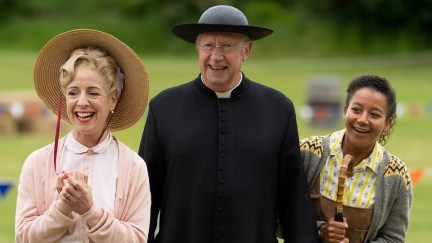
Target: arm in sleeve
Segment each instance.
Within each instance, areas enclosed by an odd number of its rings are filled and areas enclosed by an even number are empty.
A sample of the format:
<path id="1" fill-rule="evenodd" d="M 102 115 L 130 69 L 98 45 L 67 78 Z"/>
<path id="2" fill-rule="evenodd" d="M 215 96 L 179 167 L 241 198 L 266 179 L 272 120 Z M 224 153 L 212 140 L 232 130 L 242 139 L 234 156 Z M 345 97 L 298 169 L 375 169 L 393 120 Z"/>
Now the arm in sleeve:
<path id="1" fill-rule="evenodd" d="M 291 110 L 289 116 L 289 122 L 284 144 L 281 151 L 278 180 L 278 208 L 282 231 L 285 242 L 318 242 L 317 228 L 310 196 L 303 165 L 301 161 L 297 126 L 295 112 L 293 105 L 291 103 Z"/>
<path id="2" fill-rule="evenodd" d="M 409 223 L 409 216 L 412 204 L 412 198 L 413 196 L 411 179 L 409 177 L 407 169 L 406 174 L 408 182 L 408 186 L 406 181 L 402 179 L 402 177 L 388 179 L 384 179 L 385 183 L 397 183 L 397 185 L 393 185 L 393 188 L 398 188 L 395 190 L 394 201 L 389 200 L 384 203 L 388 204 L 384 207 L 391 207 L 387 210 L 391 210 L 390 211 L 387 218 L 383 219 L 385 221 L 383 226 L 378 230 L 377 237 L 370 242 L 376 243 L 405 242 Z"/>
<path id="3" fill-rule="evenodd" d="M 34 167 L 42 165 L 37 164 L 41 156 L 35 156 L 34 152 L 25 162 L 22 169 L 18 189 L 18 195 L 16 209 L 15 232 L 15 237 L 17 242 L 56 242 L 66 232 L 68 228 L 73 222 L 70 218 L 62 213 L 59 209 L 71 212 L 70 208 L 65 210 L 68 206 L 59 200 L 54 201 L 50 206 L 47 211 L 43 211 L 43 205 L 46 196 L 45 193 L 46 187 L 36 180 L 44 175 L 38 174 L 37 173 L 42 172 Z"/>
<path id="4" fill-rule="evenodd" d="M 152 197 L 151 208 L 150 224 L 149 235 L 149 243 L 153 243 L 155 238 L 155 231 L 157 227 L 158 219 L 159 212 L 160 212 L 163 188 L 164 188 L 165 173 L 164 164 L 161 145 L 160 146 L 157 134 L 157 130 L 156 121 L 151 103 L 150 103 L 149 107 L 149 111 L 145 126 L 140 145 L 138 154 L 143 158 L 147 165 L 149 175 L 150 185 L 150 189 Z"/>
<path id="5" fill-rule="evenodd" d="M 92 228 L 88 228 L 89 237 L 95 242 L 147 242 L 150 213 L 151 198 L 150 193 L 149 182 L 145 163 L 136 154 L 135 165 L 132 169 L 130 187 L 126 197 L 121 199 L 125 201 L 121 203 L 122 207 L 120 218 L 115 218 L 114 214 L 107 209 L 98 207 L 94 205 L 92 207 L 89 211 L 82 215 L 85 221 L 98 222 Z M 122 194 L 122 192 L 116 192 Z"/>

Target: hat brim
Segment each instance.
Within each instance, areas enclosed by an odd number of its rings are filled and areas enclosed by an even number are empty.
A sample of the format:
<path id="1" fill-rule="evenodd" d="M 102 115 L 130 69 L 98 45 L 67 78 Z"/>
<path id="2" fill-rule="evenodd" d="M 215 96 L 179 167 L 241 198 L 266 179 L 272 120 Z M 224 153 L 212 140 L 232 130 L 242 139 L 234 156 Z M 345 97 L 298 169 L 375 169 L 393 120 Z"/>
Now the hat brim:
<path id="1" fill-rule="evenodd" d="M 121 101 L 117 104 L 115 111 L 108 126 L 109 131 L 119 131 L 134 125 L 143 115 L 147 106 L 149 89 L 148 76 L 144 66 L 142 62 L 135 52 L 127 45 L 115 37 L 106 33 L 100 31 L 88 29 L 77 29 L 60 34 L 49 41 L 41 50 L 37 58 L 34 69 L 34 83 L 37 94 L 51 111 L 57 115 L 61 98 L 63 103 L 62 110 L 61 119 L 69 123 L 72 123 L 67 115 L 65 97 L 61 90 L 59 82 L 60 72 L 60 68 L 68 59 L 73 50 L 81 47 L 92 46 L 97 46 L 107 51 L 116 60 L 117 64 L 122 70 L 125 76 L 124 91 Z"/>
<path id="2" fill-rule="evenodd" d="M 188 42 L 194 43 L 196 39 L 197 35 L 207 32 L 231 32 L 244 34 L 248 36 L 252 40 L 257 40 L 265 37 L 273 33 L 273 30 L 265 28 L 252 26 L 240 25 L 230 25 L 208 24 L 181 24 L 176 26 L 172 29 L 173 33 L 178 37 Z"/>

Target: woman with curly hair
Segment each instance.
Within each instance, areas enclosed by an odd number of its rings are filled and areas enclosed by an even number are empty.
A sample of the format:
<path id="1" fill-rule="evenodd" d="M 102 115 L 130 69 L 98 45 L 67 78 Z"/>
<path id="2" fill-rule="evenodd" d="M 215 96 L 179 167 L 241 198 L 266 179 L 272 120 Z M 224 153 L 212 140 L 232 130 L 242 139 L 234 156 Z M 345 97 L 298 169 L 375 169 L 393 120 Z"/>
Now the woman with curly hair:
<path id="1" fill-rule="evenodd" d="M 395 92 L 388 81 L 384 78 L 373 75 L 365 75 L 353 79 L 348 87 L 343 116 L 345 123 L 344 129 L 325 136 L 315 136 L 303 139 L 301 143 L 301 150 L 315 212 L 320 239 L 325 242 L 404 242 L 409 222 L 409 214 L 412 202 L 412 183 L 406 167 L 402 160 L 387 151 L 384 146 L 393 130 L 396 119 L 396 97 Z M 334 220 L 336 202 L 338 190 L 338 178 L 343 159 L 346 154 L 354 156 L 345 182 L 342 199 L 344 219 L 340 222 Z"/>

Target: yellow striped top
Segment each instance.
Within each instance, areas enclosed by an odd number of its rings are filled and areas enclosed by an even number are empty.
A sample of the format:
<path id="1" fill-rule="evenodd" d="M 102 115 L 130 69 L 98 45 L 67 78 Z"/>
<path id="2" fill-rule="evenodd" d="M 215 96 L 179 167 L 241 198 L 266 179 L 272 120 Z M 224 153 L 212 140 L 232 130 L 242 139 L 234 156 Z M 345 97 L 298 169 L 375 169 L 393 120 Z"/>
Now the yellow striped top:
<path id="1" fill-rule="evenodd" d="M 374 204 L 374 200 L 377 174 L 378 166 L 383 157 L 384 148 L 377 142 L 371 154 L 354 167 L 354 175 L 351 177 L 347 177 L 346 182 L 343 200 L 343 204 L 346 205 L 359 208 L 369 208 Z M 345 129 L 334 133 L 330 136 L 330 154 L 323 168 L 320 173 L 320 194 L 335 201 L 337 197 L 337 186 L 340 166 L 342 165 L 343 155 L 341 143 L 345 133 Z"/>

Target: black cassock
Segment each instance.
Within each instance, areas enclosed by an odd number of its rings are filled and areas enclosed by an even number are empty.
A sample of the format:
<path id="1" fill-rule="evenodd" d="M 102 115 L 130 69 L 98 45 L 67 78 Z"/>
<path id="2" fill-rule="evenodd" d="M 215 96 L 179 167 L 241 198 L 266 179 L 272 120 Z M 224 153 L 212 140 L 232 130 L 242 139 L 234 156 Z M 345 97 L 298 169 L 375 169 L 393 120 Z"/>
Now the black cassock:
<path id="1" fill-rule="evenodd" d="M 148 167 L 152 197 L 152 213 L 149 236 L 149 242 L 168 243 L 205 243 L 209 242 L 238 243 L 272 243 L 277 242 L 275 234 L 276 218 L 280 219 L 286 242 L 317 242 L 317 230 L 303 167 L 300 161 L 299 142 L 294 106 L 288 98 L 278 91 L 249 80 L 244 76 L 239 86 L 232 91 L 231 98 L 217 98 L 214 92 L 206 87 L 199 76 L 195 80 L 179 86 L 165 90 L 152 99 L 149 105 L 149 111 L 139 151 Z M 160 216 L 159 232 L 155 234 L 159 212 Z"/>

